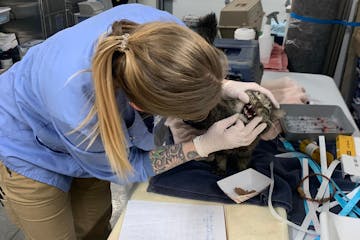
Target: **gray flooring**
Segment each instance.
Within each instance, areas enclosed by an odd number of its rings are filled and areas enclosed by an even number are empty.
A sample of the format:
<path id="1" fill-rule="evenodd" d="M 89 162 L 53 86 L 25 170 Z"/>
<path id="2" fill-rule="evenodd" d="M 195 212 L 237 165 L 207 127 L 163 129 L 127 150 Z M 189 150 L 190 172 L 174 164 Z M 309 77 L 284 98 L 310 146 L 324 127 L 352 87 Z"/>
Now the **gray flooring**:
<path id="1" fill-rule="evenodd" d="M 121 213 L 122 210 L 128 198 L 128 192 L 131 186 L 121 186 L 113 184 L 111 185 L 112 195 L 113 213 L 112 217 L 110 221 L 113 227 Z M 23 240 L 25 239 L 20 229 L 19 229 L 10 222 L 5 213 L 5 212 L 4 208 L 0 205 L 0 240 Z"/>
<path id="2" fill-rule="evenodd" d="M 6 215 L 5 212 L 4 208 L 1 206 L 0 207 L 0 240 L 5 240 L 24 239 L 24 237 L 22 233 L 17 227 L 12 224 L 11 224 Z"/>

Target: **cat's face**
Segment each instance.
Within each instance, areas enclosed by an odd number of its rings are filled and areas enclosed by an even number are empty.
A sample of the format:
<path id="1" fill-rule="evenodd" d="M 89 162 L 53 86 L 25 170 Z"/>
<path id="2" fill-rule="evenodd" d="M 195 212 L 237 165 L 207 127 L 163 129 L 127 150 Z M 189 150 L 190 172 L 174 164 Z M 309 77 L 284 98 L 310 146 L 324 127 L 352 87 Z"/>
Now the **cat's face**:
<path id="1" fill-rule="evenodd" d="M 218 121 L 228 117 L 236 113 L 240 114 L 240 119 L 246 124 L 250 122 L 255 116 L 262 116 L 262 122 L 267 123 L 267 128 L 262 132 L 264 133 L 269 130 L 275 120 L 279 119 L 285 115 L 284 111 L 280 109 L 276 109 L 269 98 L 264 94 L 257 91 L 249 90 L 245 92 L 249 95 L 249 103 L 245 104 L 238 99 L 222 100 L 215 108 L 211 110 L 208 116 L 205 120 L 198 122 L 186 122 L 195 128 L 200 129 L 208 129 L 213 124 Z M 259 136 L 255 141 L 248 146 L 225 150 L 214 153 L 209 160 L 215 160 L 217 164 L 219 172 L 226 172 L 227 167 L 241 171 L 247 168 L 250 164 L 252 152 L 260 139 Z"/>
<path id="2" fill-rule="evenodd" d="M 265 131 L 271 127 L 272 122 L 281 118 L 284 116 L 284 111 L 280 109 L 276 109 L 270 99 L 264 94 L 258 91 L 249 90 L 245 92 L 249 95 L 249 103 L 245 104 L 241 101 L 237 99 L 226 100 L 222 100 L 213 110 L 211 110 L 208 116 L 205 120 L 199 122 L 195 122 L 187 121 L 187 123 L 196 128 L 201 129 L 207 129 L 214 123 L 220 120 L 230 116 L 236 113 L 240 113 L 240 120 L 246 124 L 250 122 L 254 117 L 258 116 L 262 116 L 262 122 L 267 123 L 268 127 Z"/>
<path id="3" fill-rule="evenodd" d="M 258 116 L 262 117 L 262 122 L 267 123 L 268 127 L 267 130 L 271 126 L 273 122 L 283 117 L 286 114 L 283 110 L 275 108 L 275 107 L 269 98 L 264 94 L 258 91 L 253 91 L 249 90 L 245 92 L 249 95 L 249 103 L 245 104 L 240 112 L 240 116 L 242 121 L 246 124 L 251 121 L 254 117 Z"/>

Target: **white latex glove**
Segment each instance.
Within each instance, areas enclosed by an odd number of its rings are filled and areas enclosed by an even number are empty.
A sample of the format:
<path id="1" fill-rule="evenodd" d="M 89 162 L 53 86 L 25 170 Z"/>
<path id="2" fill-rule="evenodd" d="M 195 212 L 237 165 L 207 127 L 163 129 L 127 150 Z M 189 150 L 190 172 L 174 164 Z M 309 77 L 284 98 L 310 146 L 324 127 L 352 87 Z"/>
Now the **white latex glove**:
<path id="1" fill-rule="evenodd" d="M 249 96 L 247 95 L 245 91 L 248 90 L 253 90 L 258 91 L 266 95 L 273 103 L 276 108 L 279 108 L 279 104 L 273 95 L 269 90 L 265 88 L 260 86 L 259 84 L 251 82 L 243 82 L 228 80 L 224 80 L 222 90 L 223 88 L 223 91 L 224 97 L 238 99 L 245 103 L 249 103 Z"/>
<path id="2" fill-rule="evenodd" d="M 276 120 L 267 132 L 261 135 L 261 139 L 266 141 L 274 139 L 282 132 L 282 128 L 279 120 Z"/>
<path id="3" fill-rule="evenodd" d="M 174 142 L 176 144 L 190 141 L 197 136 L 198 136 L 204 133 L 204 130 L 199 130 L 192 127 L 188 124 L 184 123 L 183 119 L 172 117 L 168 117 L 165 122 L 164 125 L 169 127 L 172 133 Z"/>
<path id="4" fill-rule="evenodd" d="M 276 79 L 269 81 L 267 81 L 261 84 L 263 87 L 269 89 L 280 104 L 303 104 L 308 102 L 308 98 L 306 94 L 305 89 L 296 82 L 288 77 L 284 77 L 282 78 Z"/>
<path id="5" fill-rule="evenodd" d="M 262 117 L 256 117 L 245 126 L 239 118 L 239 114 L 235 114 L 227 118 L 221 120 L 215 123 L 209 128 L 207 132 L 202 135 L 195 137 L 193 141 L 196 150 L 198 154 L 202 157 L 207 157 L 211 153 L 222 150 L 237 148 L 243 146 L 247 146 L 251 144 L 257 137 L 266 127 L 265 123 L 258 124 L 262 121 Z"/>

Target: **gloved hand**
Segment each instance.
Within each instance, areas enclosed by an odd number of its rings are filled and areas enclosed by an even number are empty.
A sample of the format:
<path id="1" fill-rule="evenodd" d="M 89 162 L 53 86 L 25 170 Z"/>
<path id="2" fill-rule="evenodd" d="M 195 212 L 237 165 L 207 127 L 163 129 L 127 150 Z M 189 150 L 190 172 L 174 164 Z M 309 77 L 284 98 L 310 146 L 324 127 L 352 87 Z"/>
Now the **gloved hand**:
<path id="1" fill-rule="evenodd" d="M 280 120 L 277 120 L 273 122 L 273 124 L 267 132 L 263 134 L 261 134 L 261 139 L 266 141 L 274 139 L 282 132 L 282 128 L 280 122 Z"/>
<path id="2" fill-rule="evenodd" d="M 237 148 L 243 146 L 247 146 L 251 144 L 257 137 L 266 127 L 266 123 L 262 123 L 259 125 L 262 119 L 261 117 L 256 117 L 245 126 L 239 118 L 239 114 L 235 114 L 227 118 L 221 120 L 215 123 L 202 135 L 195 137 L 193 141 L 196 150 L 198 154 L 202 157 L 207 157 L 211 153 L 222 150 Z"/>
<path id="3" fill-rule="evenodd" d="M 172 133 L 174 142 L 176 144 L 190 141 L 197 136 L 198 136 L 204 133 L 204 130 L 199 130 L 192 127 L 188 124 L 184 123 L 183 119 L 172 117 L 168 117 L 165 122 L 164 125 L 169 127 Z"/>
<path id="4" fill-rule="evenodd" d="M 257 84 L 258 83 L 243 82 L 228 80 L 224 80 L 222 90 L 223 88 L 223 94 L 225 98 L 231 98 L 240 99 L 242 102 L 247 103 L 249 102 L 249 97 L 246 93 L 245 91 L 248 90 L 253 90 L 258 91 L 266 95 L 273 103 L 276 108 L 279 108 L 279 104 L 271 92 L 267 89 Z"/>
<path id="5" fill-rule="evenodd" d="M 305 89 L 296 82 L 288 77 L 284 77 L 282 78 L 276 79 L 269 81 L 267 81 L 261 84 L 266 89 L 270 90 L 276 99 L 280 104 L 303 104 L 308 102 L 308 98 L 306 94 Z"/>

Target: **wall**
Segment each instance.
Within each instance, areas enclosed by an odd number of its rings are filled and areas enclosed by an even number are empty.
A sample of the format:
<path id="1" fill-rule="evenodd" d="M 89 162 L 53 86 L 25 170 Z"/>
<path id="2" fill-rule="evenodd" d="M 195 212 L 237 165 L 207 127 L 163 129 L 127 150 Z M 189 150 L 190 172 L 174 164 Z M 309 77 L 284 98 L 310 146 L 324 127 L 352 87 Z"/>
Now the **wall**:
<path id="1" fill-rule="evenodd" d="M 138 0 L 137 2 L 143 4 L 151 6 L 156 7 L 156 0 Z M 134 2 L 136 1 L 128 1 L 130 2 Z"/>
<path id="2" fill-rule="evenodd" d="M 173 14 L 180 18 L 186 15 L 190 14 L 200 16 L 204 15 L 212 11 L 218 15 L 223 7 L 225 7 L 224 0 L 173 0 Z M 279 17 L 279 21 L 286 18 L 285 11 L 285 0 L 262 0 L 263 9 L 265 13 L 269 13 L 273 11 L 280 11 Z"/>
<path id="3" fill-rule="evenodd" d="M 202 16 L 207 14 L 211 12 L 215 12 L 219 20 L 219 15 L 221 10 L 225 5 L 225 0 L 173 0 L 173 14 L 181 19 L 183 16 L 191 14 L 197 16 Z M 269 13 L 273 11 L 279 11 L 280 13 L 278 17 L 279 20 L 283 20 L 286 19 L 285 8 L 285 0 L 261 0 L 262 2 L 263 9 L 265 13 Z M 156 7 L 156 0 L 138 0 L 138 2 L 143 4 L 150 5 Z"/>

